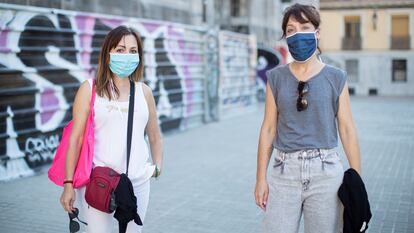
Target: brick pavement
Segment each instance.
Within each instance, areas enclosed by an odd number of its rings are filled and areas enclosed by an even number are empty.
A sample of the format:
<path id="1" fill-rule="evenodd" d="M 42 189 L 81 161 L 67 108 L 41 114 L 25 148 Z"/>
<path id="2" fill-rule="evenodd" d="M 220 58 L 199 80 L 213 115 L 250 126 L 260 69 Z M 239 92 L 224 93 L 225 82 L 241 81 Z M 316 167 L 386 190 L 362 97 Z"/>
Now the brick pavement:
<path id="1" fill-rule="evenodd" d="M 255 179 L 256 154 L 259 129 L 262 118 L 262 105 L 257 112 L 209 124 L 184 132 L 165 136 L 165 165 L 162 178 L 152 182 L 151 198 L 144 229 L 144 233 L 225 233 L 229 232 L 246 233 L 260 232 L 262 213 L 254 204 L 253 191 Z M 357 97 L 351 99 L 354 116 L 358 130 L 362 153 L 363 175 L 368 191 L 374 216 L 370 224 L 369 233 L 394 232 L 403 233 L 414 232 L 414 116 L 414 98 Z M 45 173 L 36 176 L 24 178 L 5 183 L 0 183 L 0 233 L 11 233 L 39 232 L 46 233 L 67 232 L 67 215 L 62 211 L 58 201 L 61 190 L 48 181 Z"/>

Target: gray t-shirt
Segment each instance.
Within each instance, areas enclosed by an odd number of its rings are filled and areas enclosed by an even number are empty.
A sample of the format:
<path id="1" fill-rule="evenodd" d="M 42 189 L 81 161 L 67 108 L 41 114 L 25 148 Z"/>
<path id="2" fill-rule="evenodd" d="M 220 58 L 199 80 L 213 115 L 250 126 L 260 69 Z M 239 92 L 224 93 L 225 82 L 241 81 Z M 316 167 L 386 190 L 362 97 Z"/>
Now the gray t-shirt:
<path id="1" fill-rule="evenodd" d="M 298 81 L 286 64 L 267 71 L 268 81 L 272 91 L 277 107 L 278 113 L 277 134 L 272 146 L 284 152 L 292 152 L 300 150 L 313 149 L 330 149 L 338 146 L 338 136 L 336 118 L 339 106 L 339 98 L 346 81 L 346 72 L 329 65 L 325 65 L 319 73 L 312 77 L 307 81 L 309 90 L 305 97 L 308 103 L 307 109 L 301 112 L 297 111 L 296 106 L 298 95 Z"/>

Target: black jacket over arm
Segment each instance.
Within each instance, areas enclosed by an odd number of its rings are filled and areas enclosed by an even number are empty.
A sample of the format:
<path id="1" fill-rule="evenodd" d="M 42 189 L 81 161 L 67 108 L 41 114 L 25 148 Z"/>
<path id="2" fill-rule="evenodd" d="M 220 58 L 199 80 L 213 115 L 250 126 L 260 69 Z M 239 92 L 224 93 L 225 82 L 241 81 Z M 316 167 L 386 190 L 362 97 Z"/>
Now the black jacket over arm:
<path id="1" fill-rule="evenodd" d="M 132 220 L 138 225 L 142 225 L 142 221 L 137 213 L 137 200 L 135 196 L 132 184 L 128 177 L 124 174 L 121 174 L 121 178 L 115 191 L 115 201 L 117 205 L 117 208 L 115 212 L 114 217 L 118 220 L 119 224 L 119 233 L 125 233 L 127 228 L 128 223 Z"/>
<path id="2" fill-rule="evenodd" d="M 355 233 L 364 232 L 368 228 L 368 224 L 372 216 L 370 209 L 370 205 L 368 200 L 368 196 L 362 179 L 359 175 L 354 169 L 351 168 L 346 171 L 344 175 L 343 182 L 339 188 L 338 195 L 340 199 L 344 206 L 344 214 L 343 218 L 344 222 L 343 233 Z"/>

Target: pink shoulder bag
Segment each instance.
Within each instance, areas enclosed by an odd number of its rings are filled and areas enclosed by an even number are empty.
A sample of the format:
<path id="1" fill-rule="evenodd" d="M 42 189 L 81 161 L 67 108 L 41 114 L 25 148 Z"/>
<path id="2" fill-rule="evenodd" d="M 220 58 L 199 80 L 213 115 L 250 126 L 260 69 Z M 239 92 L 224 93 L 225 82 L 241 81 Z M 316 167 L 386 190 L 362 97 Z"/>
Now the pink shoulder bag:
<path id="1" fill-rule="evenodd" d="M 92 86 L 92 90 L 90 102 L 90 109 L 84 132 L 82 146 L 79 155 L 77 164 L 74 172 L 73 179 L 73 188 L 79 188 L 86 185 L 89 181 L 90 176 L 92 169 L 92 165 L 94 150 L 94 105 L 96 93 L 95 88 L 95 81 L 93 81 Z M 56 152 L 54 159 L 50 168 L 48 174 L 49 179 L 59 186 L 64 186 L 65 172 L 66 156 L 69 144 L 70 135 L 71 135 L 73 121 L 72 123 L 72 119 L 65 127 L 63 130 L 62 137 Z"/>

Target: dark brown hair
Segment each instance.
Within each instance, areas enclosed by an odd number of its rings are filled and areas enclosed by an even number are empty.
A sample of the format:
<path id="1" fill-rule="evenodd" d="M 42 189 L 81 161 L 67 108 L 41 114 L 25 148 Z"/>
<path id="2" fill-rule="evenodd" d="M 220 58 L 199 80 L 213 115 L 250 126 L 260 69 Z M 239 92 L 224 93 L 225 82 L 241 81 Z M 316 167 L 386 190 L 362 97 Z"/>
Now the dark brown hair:
<path id="1" fill-rule="evenodd" d="M 318 11 L 314 6 L 310 5 L 305 5 L 296 3 L 285 10 L 282 22 L 282 29 L 283 33 L 282 38 L 286 38 L 286 28 L 290 17 L 292 17 L 301 24 L 310 22 L 314 25 L 315 29 L 318 29 L 320 25 L 321 21 L 320 19 L 320 15 Z M 317 48 L 319 52 L 319 56 L 322 52 L 319 46 L 319 40 L 318 42 L 318 46 Z M 302 17 L 304 15 L 306 18 Z"/>
<path id="2" fill-rule="evenodd" d="M 292 17 L 301 24 L 310 22 L 314 25 L 315 29 L 318 29 L 321 22 L 320 20 L 320 16 L 318 11 L 314 6 L 308 5 L 304 5 L 296 3 L 286 9 L 283 17 L 282 24 L 283 37 L 286 37 L 286 28 L 290 17 Z M 304 14 L 306 18 L 303 17 Z"/>
<path id="3" fill-rule="evenodd" d="M 96 75 L 96 92 L 100 97 L 107 96 L 110 100 L 115 97 L 111 95 L 110 79 L 114 79 L 114 75 L 109 68 L 110 54 L 110 50 L 116 47 L 122 38 L 127 35 L 131 35 L 134 36 L 137 42 L 138 50 L 138 54 L 140 62 L 137 68 L 129 77 L 131 79 L 135 82 L 139 81 L 142 79 L 144 67 L 144 59 L 143 48 L 141 40 L 139 34 L 134 30 L 128 27 L 124 26 L 118 26 L 110 31 L 106 36 L 103 43 L 99 56 L 99 60 Z M 116 96 L 119 96 L 119 90 L 115 85 L 115 92 Z"/>

